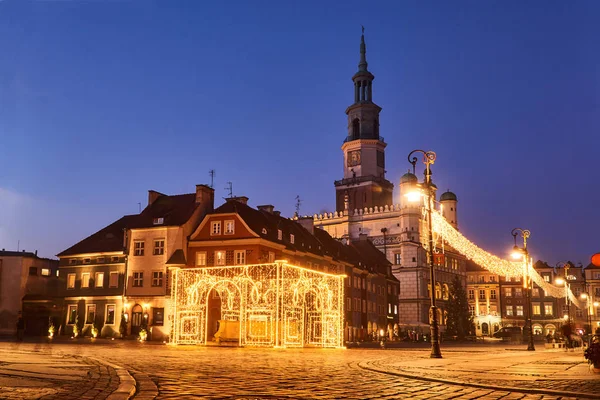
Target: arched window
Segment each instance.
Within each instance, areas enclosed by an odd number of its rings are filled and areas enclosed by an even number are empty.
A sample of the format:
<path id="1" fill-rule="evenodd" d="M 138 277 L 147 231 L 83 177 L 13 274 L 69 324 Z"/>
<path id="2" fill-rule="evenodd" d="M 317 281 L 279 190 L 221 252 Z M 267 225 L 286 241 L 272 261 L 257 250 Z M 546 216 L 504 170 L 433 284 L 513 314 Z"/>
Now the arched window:
<path id="1" fill-rule="evenodd" d="M 447 284 L 444 284 L 442 287 L 442 296 L 443 300 L 448 300 L 449 296 L 449 289 Z"/>
<path id="2" fill-rule="evenodd" d="M 436 283 L 435 288 L 435 295 L 436 299 L 440 299 L 441 297 L 441 285 L 438 283 Z"/>
<path id="3" fill-rule="evenodd" d="M 360 136 L 360 122 L 358 118 L 357 118 L 352 121 L 352 133 L 353 139 L 358 139 Z"/>

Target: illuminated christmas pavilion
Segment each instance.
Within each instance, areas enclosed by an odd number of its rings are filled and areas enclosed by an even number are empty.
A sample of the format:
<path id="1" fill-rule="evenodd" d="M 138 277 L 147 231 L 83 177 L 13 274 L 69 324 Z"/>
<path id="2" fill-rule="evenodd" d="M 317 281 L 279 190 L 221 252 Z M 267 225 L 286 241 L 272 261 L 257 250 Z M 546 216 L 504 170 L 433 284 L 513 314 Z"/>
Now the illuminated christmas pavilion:
<path id="1" fill-rule="evenodd" d="M 290 265 L 283 261 L 264 264 L 178 269 L 173 270 L 173 288 L 172 293 L 173 315 L 171 342 L 175 344 L 206 344 L 214 339 L 218 342 L 233 341 L 245 346 L 288 347 L 343 347 L 343 285 L 344 275 L 326 273 Z M 220 306 L 220 313 L 217 332 L 213 334 L 209 328 L 212 324 L 210 309 L 216 302 Z"/>

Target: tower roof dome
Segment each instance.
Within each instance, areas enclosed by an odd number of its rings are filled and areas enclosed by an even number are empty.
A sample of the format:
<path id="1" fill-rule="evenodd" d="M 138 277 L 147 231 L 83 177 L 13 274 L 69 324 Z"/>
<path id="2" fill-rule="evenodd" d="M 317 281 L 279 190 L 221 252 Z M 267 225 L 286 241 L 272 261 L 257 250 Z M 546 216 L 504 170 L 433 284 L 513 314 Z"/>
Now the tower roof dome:
<path id="1" fill-rule="evenodd" d="M 400 179 L 400 184 L 407 183 L 416 183 L 418 180 L 416 176 L 412 173 L 410 172 L 406 172 Z"/>
<path id="2" fill-rule="evenodd" d="M 440 201 L 457 201 L 457 195 L 452 192 L 448 190 L 447 192 L 443 193 L 440 197 Z"/>

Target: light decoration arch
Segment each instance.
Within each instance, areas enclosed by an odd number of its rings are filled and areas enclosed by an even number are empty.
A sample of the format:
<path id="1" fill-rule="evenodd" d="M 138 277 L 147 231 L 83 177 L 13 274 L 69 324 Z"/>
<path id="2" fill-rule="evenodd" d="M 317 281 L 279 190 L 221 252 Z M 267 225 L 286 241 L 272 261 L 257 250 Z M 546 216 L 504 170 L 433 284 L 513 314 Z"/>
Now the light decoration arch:
<path id="1" fill-rule="evenodd" d="M 252 265 L 173 269 L 172 303 L 171 344 L 204 344 L 213 339 L 213 333 L 208 331 L 209 305 L 210 295 L 213 291 L 217 292 L 221 302 L 219 331 L 214 335 L 214 339 L 237 341 L 243 346 L 288 347 L 343 347 L 343 282 L 345 275 L 325 273 L 291 265 L 280 260 L 273 263 Z"/>
<path id="2" fill-rule="evenodd" d="M 448 244 L 466 257 L 485 269 L 499 276 L 512 277 L 522 277 L 528 274 L 534 282 L 550 296 L 560 298 L 568 296 L 573 305 L 581 309 L 586 307 L 584 303 L 570 290 L 566 290 L 564 286 L 557 286 L 545 281 L 533 267 L 531 257 L 528 261 L 526 266 L 524 262 L 515 262 L 502 259 L 480 248 L 468 239 L 457 230 L 444 218 L 440 212 L 436 210 L 432 210 L 432 227 L 435 238 L 435 242 L 440 241 Z M 438 251 L 434 247 L 434 252 Z"/>

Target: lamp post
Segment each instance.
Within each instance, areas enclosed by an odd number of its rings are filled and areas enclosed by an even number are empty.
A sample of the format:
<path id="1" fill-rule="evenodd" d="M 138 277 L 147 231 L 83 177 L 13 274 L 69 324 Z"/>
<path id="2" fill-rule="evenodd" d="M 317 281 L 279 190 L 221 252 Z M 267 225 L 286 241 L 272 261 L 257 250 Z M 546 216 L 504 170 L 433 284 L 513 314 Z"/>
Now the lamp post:
<path id="1" fill-rule="evenodd" d="M 588 292 L 585 292 L 580 295 L 581 299 L 586 300 L 586 316 L 587 328 L 588 328 L 590 332 L 589 331 L 590 335 L 592 330 L 591 323 L 591 315 L 590 311 L 591 303 L 590 297 Z M 590 286 L 586 285 L 586 288 L 589 292 L 589 287 Z M 585 329 L 585 330 L 587 334 L 587 329 Z"/>
<path id="2" fill-rule="evenodd" d="M 556 264 L 556 268 L 564 268 L 564 281 L 560 278 L 556 278 L 556 283 L 559 284 L 564 283 L 565 289 L 565 300 L 567 308 L 567 322 L 570 326 L 571 323 L 570 302 L 569 294 L 570 290 L 570 284 L 568 278 L 568 271 L 571 265 L 567 262 L 560 262 Z"/>
<path id="3" fill-rule="evenodd" d="M 514 239 L 513 258 L 522 258 L 524 262 L 524 285 L 527 294 L 528 308 L 527 318 L 529 334 L 529 337 L 527 351 L 535 351 L 533 338 L 532 317 L 533 312 L 532 307 L 532 289 L 533 283 L 530 276 L 529 269 L 529 255 L 527 247 L 527 241 L 530 236 L 530 231 L 519 228 L 515 228 L 511 232 Z M 518 247 L 516 242 L 519 235 L 523 238 L 523 248 Z"/>
<path id="4" fill-rule="evenodd" d="M 423 186 L 427 200 L 428 232 L 428 241 L 429 245 L 428 258 L 428 262 L 430 269 L 430 279 L 431 283 L 430 298 L 431 305 L 430 310 L 431 353 L 429 358 L 442 358 L 439 340 L 439 330 L 437 316 L 438 316 L 435 295 L 435 272 L 433 254 L 432 210 L 433 208 L 433 193 L 431 185 L 431 176 L 430 165 L 435 163 L 436 155 L 434 151 L 414 150 L 408 154 L 408 161 L 412 164 L 414 173 L 418 157 L 410 157 L 415 153 L 421 153 L 423 156 L 423 161 L 426 166 L 425 179 Z M 409 201 L 415 199 L 414 194 L 409 194 Z"/>

